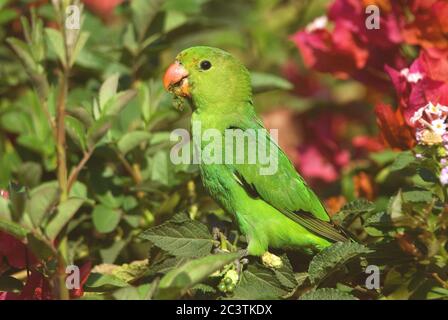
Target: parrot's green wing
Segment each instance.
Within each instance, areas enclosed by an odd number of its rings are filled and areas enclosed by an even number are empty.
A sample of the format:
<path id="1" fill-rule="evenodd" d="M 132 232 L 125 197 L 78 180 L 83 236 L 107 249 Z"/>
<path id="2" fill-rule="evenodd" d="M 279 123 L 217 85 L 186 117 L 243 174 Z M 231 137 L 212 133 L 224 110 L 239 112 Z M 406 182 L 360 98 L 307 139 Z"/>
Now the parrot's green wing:
<path id="1" fill-rule="evenodd" d="M 278 159 L 278 169 L 273 175 L 264 175 L 260 174 L 260 164 L 249 164 L 246 162 L 242 164 L 230 164 L 235 178 L 240 185 L 244 187 L 249 196 L 260 198 L 272 206 L 292 220 L 301 225 L 311 232 L 317 235 L 334 242 L 341 241 L 347 241 L 349 238 L 343 230 L 332 224 L 328 215 L 322 204 L 318 198 L 295 169 L 291 162 L 269 135 L 259 120 L 251 121 L 240 120 L 237 126 L 233 126 L 228 129 L 240 129 L 246 132 L 250 129 L 258 129 L 257 134 L 264 132 L 265 139 L 261 139 L 258 135 L 257 143 L 259 148 L 265 148 L 266 145 L 259 145 L 262 143 L 269 144 L 270 151 L 278 154 L 274 157 Z"/>

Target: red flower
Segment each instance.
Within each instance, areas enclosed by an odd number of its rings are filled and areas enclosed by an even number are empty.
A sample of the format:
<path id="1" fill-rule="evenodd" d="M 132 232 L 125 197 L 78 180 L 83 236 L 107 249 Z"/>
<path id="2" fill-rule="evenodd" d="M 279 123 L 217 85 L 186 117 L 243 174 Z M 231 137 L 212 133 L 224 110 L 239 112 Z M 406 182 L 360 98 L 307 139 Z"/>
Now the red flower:
<path id="1" fill-rule="evenodd" d="M 404 26 L 403 35 L 407 43 L 415 45 L 419 45 L 425 48 L 448 48 L 448 2 L 445 0 L 413 0 L 410 6 L 410 9 L 413 15 L 413 19 Z"/>
<path id="2" fill-rule="evenodd" d="M 25 268 L 28 263 L 29 266 L 37 263 L 37 259 L 30 253 L 28 251 L 26 247 L 22 242 L 10 235 L 4 232 L 0 231 L 0 266 L 5 259 L 8 262 L 9 266 L 16 268 L 21 269 Z M 9 194 L 7 190 L 0 189 L 0 196 L 5 199 L 9 199 Z"/>
<path id="3" fill-rule="evenodd" d="M 367 16 L 365 12 L 366 5 L 360 0 L 335 0 L 328 11 L 328 18 L 334 25 L 332 32 L 326 26 L 326 17 L 319 18 L 302 30 L 293 35 L 292 39 L 300 50 L 306 65 L 318 71 L 331 73 L 340 78 L 344 79 L 350 77 L 369 85 L 382 89 L 387 88 L 388 84 L 382 75 L 385 63 L 400 67 L 404 66 L 405 61 L 400 53 L 400 46 L 402 39 L 399 28 L 401 21 L 400 8 L 396 5 L 389 2 L 388 10 L 381 11 L 380 29 L 367 29 L 365 23 Z"/>
<path id="4" fill-rule="evenodd" d="M 4 198 L 5 199 L 9 199 L 9 192 L 5 190 L 1 189 L 0 190 L 0 197 Z"/>
<path id="5" fill-rule="evenodd" d="M 420 56 L 414 61 L 410 67 L 399 70 L 386 66 L 386 70 L 391 78 L 398 96 L 400 109 L 402 108 L 404 117 L 408 125 L 413 126 L 410 120 L 416 111 L 430 102 L 435 104 L 439 103 L 444 105 L 448 104 L 448 50 L 429 49 L 421 51 Z"/>
<path id="6" fill-rule="evenodd" d="M 391 107 L 391 106 L 383 104 L 379 104 L 375 107 L 375 111 L 377 118 L 377 123 L 380 129 L 380 135 L 385 145 L 389 147 L 398 149 L 402 150 L 406 150 L 412 148 L 415 144 L 415 140 L 413 132 L 411 128 L 406 125 L 402 114 L 400 109 L 394 112 Z"/>
<path id="7" fill-rule="evenodd" d="M 299 147 L 300 159 L 299 157 L 298 167 L 301 172 L 307 179 L 321 181 L 328 183 L 336 181 L 340 174 L 341 169 L 349 163 L 350 157 L 349 151 L 341 146 L 342 135 L 347 126 L 347 119 L 343 116 L 325 113 L 316 118 L 305 118 L 302 125 L 304 134 L 304 141 L 307 141 Z"/>
<path id="8" fill-rule="evenodd" d="M 125 0 L 83 0 L 83 1 L 87 7 L 88 8 L 93 12 L 99 15 L 104 18 L 106 18 L 112 15 L 115 8 L 116 7 L 121 4 Z"/>

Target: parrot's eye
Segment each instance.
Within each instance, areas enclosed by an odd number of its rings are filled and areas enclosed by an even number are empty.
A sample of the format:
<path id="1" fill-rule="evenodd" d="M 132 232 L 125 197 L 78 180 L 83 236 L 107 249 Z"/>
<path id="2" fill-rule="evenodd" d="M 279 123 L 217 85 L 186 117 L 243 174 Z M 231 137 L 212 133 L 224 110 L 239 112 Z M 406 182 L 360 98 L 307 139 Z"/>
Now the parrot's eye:
<path id="1" fill-rule="evenodd" d="M 202 62 L 201 60 L 200 67 L 202 70 L 206 70 L 210 69 L 212 65 L 211 66 L 211 62 L 207 60 L 203 60 Z"/>

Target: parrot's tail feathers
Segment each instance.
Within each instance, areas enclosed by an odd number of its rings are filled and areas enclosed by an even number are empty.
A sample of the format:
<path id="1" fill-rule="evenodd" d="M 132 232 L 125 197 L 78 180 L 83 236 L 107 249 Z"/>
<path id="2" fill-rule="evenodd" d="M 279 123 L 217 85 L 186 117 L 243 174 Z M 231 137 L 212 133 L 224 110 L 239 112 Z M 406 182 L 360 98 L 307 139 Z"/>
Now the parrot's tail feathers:
<path id="1" fill-rule="evenodd" d="M 310 213 L 301 210 L 293 213 L 285 213 L 289 218 L 298 223 L 309 231 L 332 242 L 341 242 L 350 241 L 351 237 L 346 231 L 330 222 L 319 219 L 314 216 Z"/>

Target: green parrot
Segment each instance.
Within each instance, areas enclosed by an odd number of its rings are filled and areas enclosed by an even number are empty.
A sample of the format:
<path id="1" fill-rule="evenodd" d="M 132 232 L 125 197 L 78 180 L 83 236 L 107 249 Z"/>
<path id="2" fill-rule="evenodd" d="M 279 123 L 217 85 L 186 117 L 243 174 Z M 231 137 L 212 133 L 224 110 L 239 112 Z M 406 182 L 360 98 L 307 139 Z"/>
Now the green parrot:
<path id="1" fill-rule="evenodd" d="M 163 80 L 165 88 L 176 96 L 189 100 L 193 110 L 191 119 L 201 124 L 202 130 L 215 129 L 225 138 L 225 130 L 241 130 L 245 132 L 262 132 L 265 136 L 265 147 L 277 155 L 277 171 L 272 174 L 260 174 L 260 164 L 242 161 L 234 163 L 200 163 L 200 173 L 204 186 L 214 200 L 224 209 L 233 215 L 241 231 L 248 241 L 247 254 L 262 257 L 262 261 L 271 259 L 273 255 L 268 252 L 268 248 L 295 249 L 311 254 L 319 251 L 335 242 L 351 239 L 343 230 L 332 223 L 326 210 L 319 199 L 297 172 L 291 162 L 271 137 L 256 114 L 253 105 L 250 75 L 244 65 L 230 54 L 218 48 L 198 46 L 183 50 L 176 58 L 175 62 L 167 69 Z M 207 145 L 201 141 L 197 147 L 203 150 Z M 223 148 L 223 153 L 236 150 Z M 262 143 L 263 139 L 256 139 L 257 143 Z"/>

